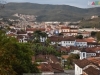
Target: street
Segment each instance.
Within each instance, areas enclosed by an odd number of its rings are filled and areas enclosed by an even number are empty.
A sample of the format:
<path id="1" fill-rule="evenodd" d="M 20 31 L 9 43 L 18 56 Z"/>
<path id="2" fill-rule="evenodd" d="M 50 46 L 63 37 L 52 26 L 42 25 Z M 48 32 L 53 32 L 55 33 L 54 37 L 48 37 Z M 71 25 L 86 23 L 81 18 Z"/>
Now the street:
<path id="1" fill-rule="evenodd" d="M 75 71 L 73 70 L 65 70 L 66 75 L 75 75 Z"/>

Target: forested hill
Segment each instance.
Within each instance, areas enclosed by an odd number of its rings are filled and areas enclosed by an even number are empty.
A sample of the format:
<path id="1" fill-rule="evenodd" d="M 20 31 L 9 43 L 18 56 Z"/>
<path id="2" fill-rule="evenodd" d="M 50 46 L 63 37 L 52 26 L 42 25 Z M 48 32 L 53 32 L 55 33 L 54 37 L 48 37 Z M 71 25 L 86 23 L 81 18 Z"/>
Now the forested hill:
<path id="1" fill-rule="evenodd" d="M 4 9 L 0 10 L 0 16 L 8 16 L 8 17 L 16 13 L 26 14 L 30 14 L 38 16 L 37 17 L 37 21 L 76 21 L 81 19 L 85 17 L 86 18 L 91 16 L 92 15 L 100 15 L 100 7 L 85 9 L 75 7 L 67 5 L 56 5 L 42 4 L 26 3 L 9 3 L 7 4 L 6 4 Z"/>
<path id="2" fill-rule="evenodd" d="M 82 20 L 79 25 L 81 28 L 95 28 L 93 27 L 98 28 L 100 28 L 100 17 L 98 18 L 90 19 L 86 20 Z"/>

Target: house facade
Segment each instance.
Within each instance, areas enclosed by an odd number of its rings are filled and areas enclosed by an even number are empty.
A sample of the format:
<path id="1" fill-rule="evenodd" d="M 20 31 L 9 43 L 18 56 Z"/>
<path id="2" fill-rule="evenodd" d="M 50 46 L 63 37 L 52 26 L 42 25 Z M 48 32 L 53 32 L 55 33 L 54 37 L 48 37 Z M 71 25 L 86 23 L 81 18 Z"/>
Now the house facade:
<path id="1" fill-rule="evenodd" d="M 76 46 L 81 47 L 87 47 L 87 42 L 83 39 L 76 39 Z"/>
<path id="2" fill-rule="evenodd" d="M 81 59 L 83 60 L 76 60 L 74 61 L 75 65 L 75 75 L 98 75 L 100 74 L 100 67 L 96 65 L 99 65 L 97 63 L 93 64 L 95 63 L 86 59 Z M 90 69 L 94 69 L 95 70 L 90 70 Z M 89 70 L 91 72 L 86 71 Z M 98 73 L 97 74 L 97 72 L 98 72 Z M 93 74 L 91 74 L 91 73 L 92 73 Z"/>

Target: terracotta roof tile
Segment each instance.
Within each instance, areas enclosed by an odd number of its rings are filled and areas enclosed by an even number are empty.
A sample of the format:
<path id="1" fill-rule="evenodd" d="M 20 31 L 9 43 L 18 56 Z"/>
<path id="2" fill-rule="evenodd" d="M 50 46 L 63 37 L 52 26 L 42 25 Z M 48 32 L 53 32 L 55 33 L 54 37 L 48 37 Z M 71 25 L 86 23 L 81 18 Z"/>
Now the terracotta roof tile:
<path id="1" fill-rule="evenodd" d="M 76 39 L 76 42 L 88 42 L 86 40 L 82 39 Z"/>
<path id="2" fill-rule="evenodd" d="M 70 29 L 70 27 L 63 26 L 63 27 L 60 28 L 62 29 Z"/>
<path id="3" fill-rule="evenodd" d="M 83 60 L 74 60 L 75 65 L 76 64 L 81 68 L 83 68 L 91 63 L 91 62 L 86 59 L 81 59 Z"/>
<path id="4" fill-rule="evenodd" d="M 50 63 L 43 63 L 41 64 L 40 65 L 39 70 L 41 70 L 43 72 L 50 72 L 59 73 L 63 73 L 64 71 L 60 64 Z"/>
<path id="5" fill-rule="evenodd" d="M 54 70 L 55 73 L 63 73 L 64 71 L 60 64 L 50 63 L 50 65 L 51 65 L 53 70 Z"/>
<path id="6" fill-rule="evenodd" d="M 16 34 L 12 33 L 8 34 L 7 35 L 7 36 L 12 37 L 12 36 L 16 36 Z"/>
<path id="7" fill-rule="evenodd" d="M 41 66 L 40 69 L 43 73 L 44 72 L 53 72 L 53 70 L 50 64 L 46 63 L 43 63 L 39 65 Z"/>
<path id="8" fill-rule="evenodd" d="M 27 32 L 25 31 L 18 31 L 17 34 L 27 34 Z"/>
<path id="9" fill-rule="evenodd" d="M 66 59 L 70 56 L 68 55 L 62 55 L 61 57 L 65 59 Z"/>
<path id="10" fill-rule="evenodd" d="M 90 67 L 84 70 L 83 71 L 88 75 L 100 75 L 100 70 L 95 69 L 95 68 L 90 66 Z"/>
<path id="11" fill-rule="evenodd" d="M 95 64 L 97 64 L 100 68 L 100 58 L 96 58 L 90 57 L 92 58 L 88 58 L 88 60 Z"/>

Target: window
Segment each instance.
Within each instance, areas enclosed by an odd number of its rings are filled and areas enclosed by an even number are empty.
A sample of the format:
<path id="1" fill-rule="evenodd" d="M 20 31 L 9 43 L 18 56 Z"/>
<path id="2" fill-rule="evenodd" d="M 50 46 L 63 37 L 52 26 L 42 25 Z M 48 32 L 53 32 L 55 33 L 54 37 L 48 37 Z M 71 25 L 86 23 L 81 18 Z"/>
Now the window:
<path id="1" fill-rule="evenodd" d="M 83 53 L 83 57 L 85 57 L 85 53 Z"/>

